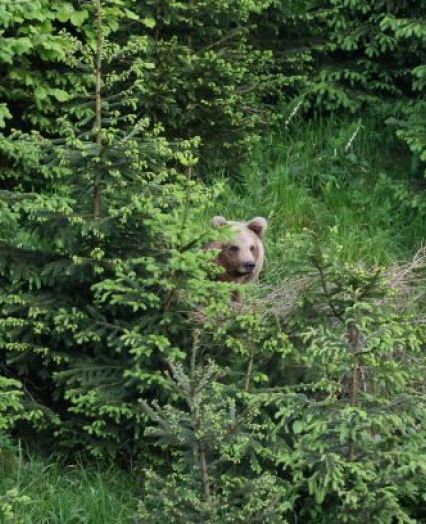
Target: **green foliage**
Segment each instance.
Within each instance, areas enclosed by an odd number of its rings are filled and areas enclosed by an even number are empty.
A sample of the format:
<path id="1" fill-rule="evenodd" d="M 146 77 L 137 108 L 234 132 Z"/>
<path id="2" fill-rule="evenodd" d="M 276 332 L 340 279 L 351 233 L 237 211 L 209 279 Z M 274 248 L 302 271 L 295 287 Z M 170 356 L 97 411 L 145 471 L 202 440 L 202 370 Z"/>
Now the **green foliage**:
<path id="1" fill-rule="evenodd" d="M 3 495 L 0 495 L 0 517 L 2 522 L 6 524 L 20 524 L 24 522 L 21 518 L 17 517 L 16 510 L 20 507 L 25 507 L 29 501 L 29 497 L 20 493 L 17 488 L 13 488 L 9 490 Z"/>
<path id="2" fill-rule="evenodd" d="M 7 430 L 13 428 L 17 421 L 22 420 L 26 415 L 22 401 L 22 388 L 20 383 L 16 380 L 0 375 L 0 476 L 3 477 L 12 465 L 14 461 L 13 449 L 9 439 L 7 437 Z M 21 522 L 15 517 L 15 509 L 20 505 L 24 505 L 29 499 L 21 491 L 14 486 L 0 486 L 0 521 L 6 523 L 17 523 Z"/>
<path id="3" fill-rule="evenodd" d="M 25 457 L 21 452 L 19 458 L 15 459 L 14 468 L 8 471 L 3 470 L 0 480 L 0 493 L 7 493 L 0 501 L 13 507 L 13 517 L 0 512 L 0 521 L 5 524 L 31 524 L 36 522 L 40 524 L 103 524 L 130 523 L 136 512 L 137 505 L 136 492 L 138 485 L 137 479 L 132 474 L 110 467 L 102 469 L 95 465 L 88 466 L 77 463 L 64 464 L 55 457 L 44 458 Z"/>
<path id="4" fill-rule="evenodd" d="M 0 432 L 8 429 L 13 426 L 16 421 L 22 416 L 22 392 L 20 383 L 14 379 L 10 379 L 0 375 Z"/>
<path id="5" fill-rule="evenodd" d="M 54 5 L 47 0 L 19 0 L 12 2 L 0 0 L 0 61 L 2 72 L 2 78 L 0 82 L 0 97 L 3 102 L 0 111 L 2 128 L 5 124 L 26 129 L 33 128 L 47 130 L 51 130 L 54 123 L 54 112 L 58 106 L 58 102 L 65 102 L 69 98 L 74 86 L 79 83 L 77 74 L 64 73 L 63 68 L 68 55 L 76 49 L 76 40 L 60 25 L 63 20 L 63 12 L 70 12 L 71 16 L 71 24 L 78 25 L 72 3 L 65 1 Z"/>
<path id="6" fill-rule="evenodd" d="M 139 47 L 138 74 L 138 92 L 133 94 L 134 113 L 140 118 L 147 116 L 153 123 L 161 123 L 169 139 L 186 139 L 199 136 L 212 153 L 232 146 L 234 153 L 245 148 L 274 117 L 273 108 L 269 102 L 288 86 L 293 90 L 300 82 L 302 58 L 298 61 L 299 50 L 295 49 L 283 60 L 280 68 L 276 67 L 272 51 L 252 35 L 257 32 L 256 21 L 268 15 L 272 0 L 237 1 L 194 1 L 185 3 L 172 1 L 140 3 L 132 0 L 104 5 L 104 28 L 112 45 L 119 45 L 130 34 L 133 48 Z M 94 42 L 96 38 L 90 13 L 95 2 L 67 1 L 52 3 L 47 0 L 9 2 L 1 0 L 0 25 L 2 44 L 0 63 L 5 69 L 0 85 L 0 125 L 23 130 L 33 129 L 54 134 L 59 131 L 56 115 L 63 105 L 75 101 L 91 74 L 91 69 L 79 55 L 87 40 Z M 122 74 L 122 89 L 135 81 L 126 63 L 125 51 L 116 56 L 117 73 Z M 78 112 L 80 117 L 89 107 L 79 98 Z M 293 24 L 292 14 L 288 13 L 289 25 Z M 117 102 L 104 100 L 114 106 Z M 285 74 L 279 69 L 286 66 Z M 73 67 L 69 67 L 74 55 Z"/>
<path id="7" fill-rule="evenodd" d="M 34 400 L 53 414 L 49 423 L 60 443 L 73 449 L 84 447 L 100 455 L 107 453 L 128 455 L 139 450 L 139 429 L 144 416 L 137 407 L 137 396 L 148 391 L 154 393 L 163 380 L 161 371 L 165 357 L 182 358 L 189 316 L 185 313 L 225 291 L 207 279 L 212 253 L 203 251 L 200 244 L 208 238 L 202 224 L 189 228 L 200 206 L 208 206 L 217 191 L 202 189 L 193 172 L 196 160 L 191 152 L 195 144 L 188 142 L 172 145 L 161 136 L 161 129 L 135 113 L 135 97 L 139 96 L 146 64 L 142 58 L 146 40 L 130 36 L 119 45 L 111 41 L 113 16 L 119 19 L 122 13 L 115 3 L 107 1 L 92 5 L 85 29 L 87 40 L 69 60 L 69 67 L 84 67 L 93 72 L 73 95 L 73 104 L 64 107 L 58 123 L 63 135 L 51 140 L 32 134 L 15 133 L 4 142 L 10 150 L 28 151 L 28 182 L 2 194 L 6 235 L 2 245 L 1 343 L 3 363 L 13 375 L 20 377 Z M 127 70 L 121 68 L 121 56 L 126 56 Z M 103 25 L 103 18 L 109 14 L 109 28 Z M 16 234 L 9 236 L 10 223 Z"/>
<path id="8" fill-rule="evenodd" d="M 145 522 L 334 522 L 422 522 L 426 483 L 424 454 L 424 252 L 405 266 L 393 262 L 409 255 L 425 236 L 425 203 L 407 182 L 426 159 L 424 125 L 424 2 L 370 2 L 332 0 L 326 3 L 264 0 L 165 2 L 125 0 L 0 2 L 0 156 L 0 468 L 0 516 L 7 522 L 126 522 L 134 508 L 134 499 L 114 484 L 118 496 L 111 496 L 99 473 L 65 473 L 16 460 L 6 433 L 11 430 L 57 450 L 89 452 L 105 461 L 112 457 L 143 471 L 138 518 Z M 213 281 L 218 269 L 203 246 L 215 235 L 204 225 L 215 212 L 234 218 L 267 215 L 270 224 L 264 285 L 246 292 L 243 307 L 228 307 L 232 286 Z M 314 100 L 314 110 L 358 110 L 373 101 L 414 154 L 411 163 L 391 135 L 362 113 L 355 121 L 304 122 L 301 115 Z M 265 125 L 279 117 L 284 124 L 255 146 L 239 180 L 205 186 L 207 159 L 220 157 L 221 174 L 227 170 L 226 149 L 235 165 Z M 90 484 L 98 505 L 91 502 Z"/>
<path id="9" fill-rule="evenodd" d="M 254 308 L 263 312 L 262 318 L 247 312 L 236 317 L 221 317 L 219 330 L 217 317 L 196 333 L 192 353 L 187 357 L 185 366 L 169 361 L 169 382 L 173 400 L 165 405 L 142 403 L 154 425 L 146 431 L 169 458 L 162 468 L 147 469 L 140 511 L 141 519 L 159 523 L 164 518 L 171 522 L 320 522 L 358 522 L 362 519 L 371 522 L 415 522 L 423 517 L 422 502 L 426 479 L 423 430 L 426 402 L 423 389 L 425 363 L 423 351 L 426 336 L 420 304 L 424 297 L 424 253 L 405 266 L 367 268 L 362 265 L 342 262 L 340 245 L 329 243 L 325 246 L 309 235 L 296 249 L 299 258 L 297 274 L 253 303 Z M 222 373 L 212 358 L 226 363 L 230 373 Z"/>
<path id="10" fill-rule="evenodd" d="M 393 116 L 403 121 L 397 134 L 408 146 L 414 155 L 415 160 L 424 160 L 425 144 L 424 106 L 421 95 L 425 88 L 426 38 L 426 4 L 423 0 L 395 1 L 331 0 L 319 9 L 320 14 L 325 10 L 327 15 L 321 18 L 323 22 L 321 28 L 322 42 L 317 55 L 317 74 L 311 78 L 307 95 L 323 108 L 329 111 L 344 110 L 357 111 L 366 105 L 372 106 L 389 116 Z"/>
<path id="11" fill-rule="evenodd" d="M 292 490 L 289 482 L 279 477 L 270 469 L 265 468 L 265 458 L 274 454 L 270 447 L 273 442 L 273 425 L 257 421 L 260 405 L 255 395 L 249 395 L 247 387 L 245 394 L 228 383 L 217 365 L 211 361 L 201 364 L 199 354 L 203 350 L 200 346 L 201 331 L 196 331 L 188 371 L 181 365 L 169 361 L 170 373 L 169 382 L 174 395 L 174 403 L 163 406 L 143 404 L 154 425 L 147 430 L 148 437 L 155 437 L 158 446 L 168 453 L 172 461 L 171 471 L 166 471 L 164 478 L 151 469 L 145 473 L 146 482 L 140 508 L 141 520 L 156 523 L 164 522 L 165 517 L 170 523 L 199 522 L 219 523 L 254 522 L 282 523 L 292 507 Z"/>
<path id="12" fill-rule="evenodd" d="M 423 172 L 425 175 L 426 155 L 426 128 L 425 124 L 426 112 L 426 105 L 424 100 L 419 100 L 402 108 L 401 118 L 396 122 L 398 128 L 396 132 L 398 137 L 404 141 L 408 146 L 413 154 L 412 173 L 418 174 L 423 165 Z M 394 124 L 395 120 L 391 119 L 390 122 Z"/>
<path id="13" fill-rule="evenodd" d="M 10 478 L 15 470 L 17 464 L 17 460 L 15 454 L 15 449 L 10 440 L 4 433 L 4 413 L 0 412 L 0 422 L 3 422 L 3 429 L 0 425 L 0 518 L 0 522 L 7 524 L 21 524 L 21 520 L 16 513 L 17 508 L 24 508 L 30 499 L 15 483 L 9 482 Z M 9 427 L 14 422 L 13 418 L 9 416 L 6 420 Z M 0 388 L 0 399 L 3 392 Z"/>
<path id="14" fill-rule="evenodd" d="M 234 155 L 259 135 L 259 131 L 275 117 L 271 101 L 287 86 L 299 82 L 295 67 L 284 70 L 277 68 L 270 48 L 255 38 L 258 33 L 257 22 L 269 16 L 269 9 L 274 2 L 270 0 L 233 1 L 223 0 L 196 0 L 189 2 L 166 1 L 160 3 L 153 1 L 136 4 L 134 8 L 143 24 L 131 23 L 132 32 L 148 34 L 150 59 L 152 66 L 145 78 L 143 97 L 138 100 L 140 111 L 164 125 L 167 136 L 182 138 L 200 136 L 210 155 L 223 154 L 224 148 L 231 148 Z M 291 63 L 295 50 L 285 63 Z"/>
<path id="15" fill-rule="evenodd" d="M 424 63 L 426 50 L 424 15 L 426 6 L 423 1 L 372 2 L 360 0 L 350 1 L 332 0 L 326 4 L 328 10 L 323 29 L 324 45 L 321 50 L 329 60 L 327 65 L 322 59 L 318 78 L 319 82 L 314 89 L 320 100 L 324 102 L 326 107 L 333 110 L 339 106 L 355 110 L 361 103 L 371 101 L 371 96 L 392 97 L 412 96 L 417 86 L 417 75 Z"/>
<path id="16" fill-rule="evenodd" d="M 338 245 L 331 243 L 324 247 L 311 239 L 306 252 L 299 253 L 306 268 L 304 279 L 295 283 L 299 295 L 297 305 L 290 311 L 279 303 L 289 294 L 291 279 L 283 289 L 282 296 L 272 296 L 270 307 L 288 321 L 293 350 L 286 353 L 287 373 L 290 377 L 293 369 L 297 374 L 283 392 L 268 394 L 267 404 L 276 406 L 279 426 L 291 443 L 288 450 L 283 448 L 280 461 L 285 471 L 290 472 L 297 491 L 303 495 L 296 511 L 305 522 L 358 522 L 362 519 L 371 522 L 414 522 L 422 506 L 420 502 L 425 484 L 424 442 L 421 422 L 424 418 L 426 402 L 422 386 L 425 366 L 423 350 L 425 335 L 418 307 L 415 303 L 415 290 L 424 296 L 424 289 L 418 287 L 424 274 L 424 254 L 406 267 L 395 266 L 387 270 L 343 263 Z"/>

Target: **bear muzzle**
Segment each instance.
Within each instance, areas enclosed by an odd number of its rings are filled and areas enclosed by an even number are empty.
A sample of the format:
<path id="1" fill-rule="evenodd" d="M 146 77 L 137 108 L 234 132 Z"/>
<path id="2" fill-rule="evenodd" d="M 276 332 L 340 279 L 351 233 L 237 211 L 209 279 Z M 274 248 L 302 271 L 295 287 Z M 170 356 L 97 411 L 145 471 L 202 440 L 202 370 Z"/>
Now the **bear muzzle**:
<path id="1" fill-rule="evenodd" d="M 253 273 L 254 269 L 255 271 L 256 263 L 254 262 L 244 262 L 240 267 L 238 272 L 242 275 Z"/>

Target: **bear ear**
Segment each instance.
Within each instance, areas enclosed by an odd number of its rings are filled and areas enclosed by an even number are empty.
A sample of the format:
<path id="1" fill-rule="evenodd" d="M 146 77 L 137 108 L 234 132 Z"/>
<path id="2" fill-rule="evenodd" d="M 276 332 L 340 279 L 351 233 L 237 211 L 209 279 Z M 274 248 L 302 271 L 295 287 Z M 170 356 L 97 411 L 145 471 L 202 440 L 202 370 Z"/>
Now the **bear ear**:
<path id="1" fill-rule="evenodd" d="M 267 221 L 265 218 L 261 217 L 256 217 L 246 224 L 247 228 L 251 230 L 257 234 L 260 238 L 263 238 L 266 232 L 267 226 Z"/>
<path id="2" fill-rule="evenodd" d="M 212 218 L 211 222 L 212 226 L 216 228 L 220 228 L 226 225 L 227 224 L 227 220 L 222 216 L 216 216 Z"/>

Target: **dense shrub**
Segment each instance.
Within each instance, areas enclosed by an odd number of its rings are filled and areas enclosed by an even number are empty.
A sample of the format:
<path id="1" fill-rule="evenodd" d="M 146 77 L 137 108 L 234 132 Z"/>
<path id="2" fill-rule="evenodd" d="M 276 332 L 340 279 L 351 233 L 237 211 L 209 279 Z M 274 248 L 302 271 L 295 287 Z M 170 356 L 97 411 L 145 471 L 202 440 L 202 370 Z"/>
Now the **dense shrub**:
<path id="1" fill-rule="evenodd" d="M 278 392 L 270 402 L 278 407 L 280 424 L 289 442 L 288 452 L 281 455 L 284 471 L 289 471 L 301 494 L 300 505 L 296 504 L 298 514 L 307 522 L 358 522 L 362 519 L 373 522 L 407 522 L 422 514 L 421 494 L 425 483 L 425 465 L 422 457 L 423 429 L 420 425 L 426 406 L 421 376 L 423 372 L 425 332 L 421 324 L 422 315 L 414 297 L 422 288 L 424 273 L 424 253 L 419 254 L 410 265 L 387 268 L 367 268 L 360 264 L 345 264 L 340 257 L 341 246 L 332 242 L 322 247 L 312 238 L 304 259 L 309 261 L 303 279 L 298 281 L 299 306 L 293 313 L 283 309 L 291 327 L 293 350 L 286 353 L 286 365 L 298 373 L 299 378 L 283 392 Z M 283 296 L 289 296 L 292 288 L 289 284 L 283 288 Z M 275 311 L 280 312 L 279 300 Z"/>
<path id="2" fill-rule="evenodd" d="M 156 438 L 158 446 L 172 456 L 171 466 L 162 471 L 151 468 L 144 472 L 145 480 L 140 515 L 143 521 L 159 523 L 165 518 L 172 523 L 197 522 L 222 523 L 249 522 L 285 522 L 285 516 L 292 510 L 295 493 L 289 481 L 278 474 L 274 466 L 277 450 L 273 422 L 261 417 L 262 404 L 257 393 L 251 394 L 248 381 L 245 388 L 235 380 L 237 373 L 236 365 L 232 370 L 232 379 L 212 361 L 203 362 L 203 337 L 200 331 L 196 331 L 188 366 L 183 367 L 170 361 L 170 384 L 175 394 L 175 402 L 163 406 L 143 404 L 154 425 L 146 430 L 146 439 Z M 244 361 L 240 359 L 239 372 Z"/>
<path id="3" fill-rule="evenodd" d="M 0 26 L 1 42 L 0 61 L 2 72 L 0 84 L 0 94 L 2 102 L 0 109 L 0 125 L 3 129 L 6 126 L 17 127 L 22 130 L 38 129 L 44 131 L 55 128 L 55 112 L 59 104 L 69 100 L 74 84 L 80 84 L 78 72 L 71 73 L 65 66 L 68 55 L 75 50 L 76 42 L 64 28 L 64 11 L 71 8 L 71 4 L 65 2 L 53 4 L 47 0 L 18 0 L 14 2 L 2 2 L 0 9 Z M 80 25 L 85 16 L 75 11 L 70 21 L 70 25 Z"/>
<path id="4" fill-rule="evenodd" d="M 146 77 L 144 94 L 139 101 L 141 112 L 164 124 L 167 136 L 183 138 L 199 135 L 210 148 L 234 147 L 248 141 L 257 134 L 260 127 L 270 122 L 273 116 L 273 107 L 267 103 L 268 98 L 277 93 L 285 78 L 283 71 L 272 73 L 274 55 L 268 50 L 253 46 L 250 40 L 250 33 L 256 33 L 255 15 L 265 16 L 271 0 L 240 1 L 232 2 L 225 0 L 215 1 L 203 0 L 181 3 L 168 0 L 160 3 L 154 1 L 139 3 L 135 8 L 137 13 L 153 27 L 142 29 L 149 34 L 150 55 L 153 66 Z M 138 27 L 133 27 L 133 31 L 138 32 Z"/>
<path id="5" fill-rule="evenodd" d="M 154 424 L 146 432 L 171 459 L 170 467 L 147 470 L 141 513 L 142 518 L 157 522 L 166 516 L 170 522 L 298 522 L 358 522 L 362 519 L 371 522 L 410 522 L 423 517 L 422 500 L 426 479 L 422 422 L 425 414 L 426 400 L 422 387 L 424 364 L 423 348 L 425 336 L 421 313 L 414 294 L 424 273 L 424 253 L 417 256 L 410 264 L 384 269 L 342 263 L 339 245 L 325 246 L 310 238 L 298 245 L 299 267 L 281 288 L 253 303 L 254 310 L 235 317 L 222 317 L 219 331 L 208 324 L 195 332 L 191 354 L 183 365 L 169 361 L 170 383 L 175 395 L 166 405 L 142 403 Z M 225 374 L 211 359 L 229 363 Z M 253 314 L 260 306 L 264 317 Z"/>
<path id="6" fill-rule="evenodd" d="M 374 100 L 395 97 L 416 97 L 416 79 L 426 58 L 426 51 L 424 36 L 424 15 L 426 6 L 423 1 L 394 1 L 396 2 L 353 0 L 348 1 L 332 0 L 322 7 L 327 7 L 327 16 L 323 18 L 323 44 L 319 57 L 319 67 L 317 82 L 313 89 L 318 96 L 318 100 L 332 111 L 341 106 L 355 111 L 362 104 Z"/>
<path id="7" fill-rule="evenodd" d="M 398 136 L 408 145 L 419 165 L 419 159 L 424 163 L 426 146 L 424 120 L 420 116 L 425 113 L 422 97 L 425 87 L 426 39 L 426 3 L 422 0 L 400 1 L 332 0 L 319 7 L 318 19 L 321 23 L 322 43 L 317 54 L 317 75 L 312 75 L 309 95 L 322 107 L 329 111 L 347 110 L 357 111 L 368 106 L 378 110 L 388 117 L 393 116 L 397 118 Z M 327 16 L 319 16 L 324 10 Z"/>
<path id="8" fill-rule="evenodd" d="M 106 2 L 104 23 L 111 42 L 121 44 L 130 34 L 133 45 L 138 45 L 144 64 L 138 79 L 138 93 L 134 95 L 134 112 L 139 118 L 148 117 L 153 124 L 162 124 L 168 139 L 187 139 L 198 135 L 212 154 L 223 153 L 225 148 L 233 148 L 233 154 L 242 151 L 274 117 L 274 102 L 281 91 L 301 84 L 302 53 L 297 49 L 289 49 L 277 68 L 273 53 L 257 35 L 256 23 L 263 17 L 269 17 L 268 9 L 274 3 L 270 0 L 240 1 L 147 2 L 141 3 L 134 0 L 127 0 L 116 4 Z M 53 136 L 59 130 L 56 117 L 61 105 L 71 103 L 75 106 L 75 94 L 81 91 L 91 73 L 89 68 L 77 59 L 71 64 L 71 58 L 81 47 L 87 37 L 94 36 L 89 14 L 91 3 L 67 0 L 59 2 L 18 0 L 1 6 L 0 27 L 3 31 L 0 61 L 4 73 L 0 82 L 0 92 L 4 101 L 0 107 L 0 125 L 8 131 L 13 127 L 23 130 L 38 130 Z M 123 89 L 135 80 L 127 67 L 125 54 L 116 55 L 117 71 L 128 74 L 121 79 Z M 88 107 L 80 98 L 78 111 L 80 118 Z M 285 15 L 291 25 L 295 25 L 291 11 Z M 113 106 L 118 102 L 105 99 L 104 103 Z"/>

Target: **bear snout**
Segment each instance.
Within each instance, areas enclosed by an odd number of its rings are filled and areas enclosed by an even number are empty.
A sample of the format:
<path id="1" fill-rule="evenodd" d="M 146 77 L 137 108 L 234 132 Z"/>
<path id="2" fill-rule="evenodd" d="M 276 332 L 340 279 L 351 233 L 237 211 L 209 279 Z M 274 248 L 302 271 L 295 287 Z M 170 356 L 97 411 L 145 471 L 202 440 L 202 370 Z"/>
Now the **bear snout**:
<path id="1" fill-rule="evenodd" d="M 243 265 L 244 270 L 249 273 L 253 272 L 256 266 L 256 263 L 252 262 L 245 262 Z"/>

